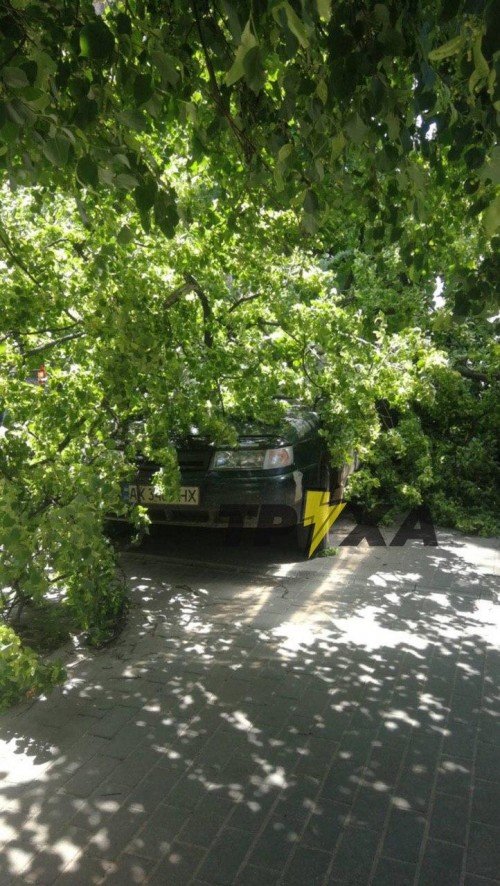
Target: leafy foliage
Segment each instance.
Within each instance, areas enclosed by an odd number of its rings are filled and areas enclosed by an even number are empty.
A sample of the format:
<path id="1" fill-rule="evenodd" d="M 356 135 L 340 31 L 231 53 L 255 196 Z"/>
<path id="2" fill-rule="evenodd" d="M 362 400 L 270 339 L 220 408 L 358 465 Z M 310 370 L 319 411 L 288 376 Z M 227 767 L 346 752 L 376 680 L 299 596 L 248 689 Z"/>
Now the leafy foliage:
<path id="1" fill-rule="evenodd" d="M 13 704 L 33 697 L 40 692 L 46 691 L 61 681 L 64 677 L 64 671 L 58 663 L 41 663 L 35 653 L 28 647 L 23 647 L 20 640 L 15 631 L 10 628 L 0 624 L 0 712 Z"/>
<path id="2" fill-rule="evenodd" d="M 40 606 L 54 592 L 96 646 L 111 638 L 127 607 L 111 547 L 102 532 L 107 513 L 126 514 L 140 527 L 148 514 L 121 501 L 121 484 L 132 475 L 138 451 L 161 463 L 157 485 L 172 496 L 179 482 L 174 443 L 194 425 L 215 441 L 232 442 L 231 418 L 253 416 L 272 422 L 284 410 L 283 396 L 319 405 L 333 462 L 340 463 L 356 446 L 365 464 L 352 485 L 352 497 L 374 514 L 427 502 L 438 519 L 466 530 L 490 532 L 496 527 L 495 407 L 499 373 L 493 316 L 498 307 L 498 146 L 496 140 L 499 59 L 492 2 L 284 2 L 155 2 L 151 0 L 3 0 L 0 17 L 0 167 L 1 171 L 0 270 L 2 278 L 0 328 L 0 582 L 4 620 L 27 601 Z M 48 380 L 43 386 L 31 383 L 43 362 Z"/>
<path id="3" fill-rule="evenodd" d="M 347 195 L 355 177 L 360 201 L 378 199 L 398 219 L 398 203 L 414 202 L 418 214 L 424 214 L 428 190 L 419 165 L 422 158 L 440 174 L 449 162 L 461 170 L 462 186 L 472 195 L 471 216 L 482 215 L 485 238 L 493 236 L 500 222 L 493 186 L 498 180 L 498 150 L 495 146 L 495 113 L 498 109 L 498 50 L 494 3 L 440 3 L 414 0 L 358 3 L 249 2 L 213 4 L 207 0 L 161 4 L 139 0 L 100 2 L 10 0 L 0 21 L 1 53 L 0 158 L 14 180 L 23 184 L 57 182 L 95 189 L 100 186 L 132 194 L 147 227 L 151 216 L 167 237 L 172 237 L 178 217 L 176 191 L 164 169 L 165 151 L 152 149 L 148 136 L 163 137 L 164 127 L 183 126 L 190 136 L 189 152 L 193 160 L 232 153 L 246 165 L 250 184 L 272 186 L 283 204 L 302 206 L 304 228 L 313 234 L 336 189 Z M 322 189 L 322 184 L 333 181 L 337 188 Z"/>

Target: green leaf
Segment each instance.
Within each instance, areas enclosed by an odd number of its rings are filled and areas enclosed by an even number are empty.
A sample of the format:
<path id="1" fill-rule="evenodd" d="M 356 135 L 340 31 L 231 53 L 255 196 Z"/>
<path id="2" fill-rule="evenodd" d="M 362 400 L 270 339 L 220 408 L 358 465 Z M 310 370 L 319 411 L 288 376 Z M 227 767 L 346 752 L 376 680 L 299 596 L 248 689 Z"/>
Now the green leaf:
<path id="1" fill-rule="evenodd" d="M 142 111 L 124 110 L 117 115 L 119 122 L 128 127 L 138 131 L 144 130 L 145 126 L 145 121 Z"/>
<path id="2" fill-rule="evenodd" d="M 162 51 L 156 50 L 151 53 L 152 60 L 159 72 L 163 86 L 169 85 L 175 87 L 179 80 L 179 73 L 176 67 L 176 61 L 172 56 Z"/>
<path id="3" fill-rule="evenodd" d="M 15 143 L 19 136 L 20 131 L 18 125 L 9 119 L 3 126 L 0 130 L 0 139 L 6 144 L 10 144 Z"/>
<path id="4" fill-rule="evenodd" d="M 47 159 L 54 165 L 58 167 L 62 167 L 67 163 L 69 156 L 70 142 L 65 138 L 61 136 L 55 136 L 55 137 L 47 139 L 42 146 L 42 150 Z"/>
<path id="5" fill-rule="evenodd" d="M 356 145 L 360 145 L 363 141 L 368 131 L 368 127 L 367 127 L 358 113 L 357 113 L 346 123 L 345 130 L 349 137 Z"/>
<path id="6" fill-rule="evenodd" d="M 142 182 L 134 191 L 134 197 L 137 207 L 140 212 L 146 212 L 153 207 L 158 190 L 156 182 L 151 176 Z"/>
<path id="7" fill-rule="evenodd" d="M 291 154 L 293 150 L 293 146 L 291 143 L 287 143 L 282 145 L 278 152 L 277 158 L 280 163 L 284 163 L 288 158 Z"/>
<path id="8" fill-rule="evenodd" d="M 262 54 L 261 50 L 259 46 L 255 46 L 248 52 L 243 61 L 246 81 L 251 90 L 257 94 L 263 87 L 265 83 L 265 73 L 263 65 Z"/>
<path id="9" fill-rule="evenodd" d="M 500 196 L 497 196 L 489 205 L 483 213 L 482 220 L 483 226 L 488 236 L 492 238 L 500 227 Z"/>
<path id="10" fill-rule="evenodd" d="M 489 159 L 480 170 L 478 174 L 481 180 L 489 180 L 496 185 L 500 184 L 500 146 L 496 146 L 491 150 L 491 155 Z"/>
<path id="11" fill-rule="evenodd" d="M 319 207 L 318 199 L 316 194 L 312 189 L 308 189 L 305 194 L 303 206 L 305 213 L 314 216 L 318 213 Z"/>
<path id="12" fill-rule="evenodd" d="M 316 93 L 323 104 L 326 104 L 328 97 L 328 88 L 326 82 L 322 79 L 318 81 L 316 89 Z"/>
<path id="13" fill-rule="evenodd" d="M 341 131 L 332 139 L 330 161 L 333 162 L 338 158 L 343 151 L 346 144 L 346 140 L 344 135 Z"/>
<path id="14" fill-rule="evenodd" d="M 156 223 L 166 237 L 171 238 L 174 234 L 179 218 L 175 201 L 175 195 L 171 192 L 159 191 L 155 200 L 154 209 L 154 217 Z"/>
<path id="15" fill-rule="evenodd" d="M 24 70 L 20 68 L 7 66 L 2 69 L 2 77 L 6 85 L 11 88 L 16 89 L 23 88 L 29 86 L 28 78 Z"/>
<path id="16" fill-rule="evenodd" d="M 98 184 L 98 168 L 96 163 L 90 155 L 85 155 L 77 162 L 76 173 L 77 177 L 80 183 L 84 185 L 89 185 L 96 188 Z"/>
<path id="17" fill-rule="evenodd" d="M 117 236 L 117 240 L 120 245 L 126 245 L 132 241 L 134 237 L 134 233 L 128 225 L 124 225 L 119 231 Z"/>
<path id="18" fill-rule="evenodd" d="M 116 17 L 116 27 L 117 33 L 122 34 L 130 35 L 132 32 L 132 25 L 130 17 L 126 13 L 120 12 Z"/>
<path id="19" fill-rule="evenodd" d="M 331 16 L 331 0 L 316 0 L 319 17 L 324 20 L 328 22 Z"/>
<path id="20" fill-rule="evenodd" d="M 114 36 L 104 21 L 100 20 L 88 23 L 81 29 L 79 38 L 81 54 L 82 56 L 93 60 L 104 61 L 109 61 L 114 52 L 115 44 Z"/>
<path id="21" fill-rule="evenodd" d="M 309 44 L 309 40 L 306 28 L 305 26 L 292 7 L 289 2 L 285 2 L 278 7 L 284 9 L 287 19 L 287 23 L 290 30 L 303 48 L 308 48 Z"/>
<path id="22" fill-rule="evenodd" d="M 48 93 L 36 87 L 29 86 L 22 91 L 22 100 L 26 102 L 35 108 L 42 110 L 50 103 L 50 97 Z"/>
<path id="23" fill-rule="evenodd" d="M 90 99 L 83 97 L 78 101 L 78 105 L 75 111 L 74 120 L 75 124 L 82 129 L 84 129 L 95 121 L 98 115 L 99 110 L 97 102 L 95 99 Z"/>
<path id="24" fill-rule="evenodd" d="M 137 179 L 133 176 L 129 174 L 125 173 L 121 173 L 116 176 L 116 184 L 117 186 L 126 190 L 131 190 L 136 189 L 139 183 Z"/>
<path id="25" fill-rule="evenodd" d="M 465 44 L 465 38 L 461 35 L 459 35 L 446 42 L 446 43 L 435 49 L 430 51 L 428 55 L 429 60 L 434 62 L 443 60 L 459 53 Z"/>
<path id="26" fill-rule="evenodd" d="M 228 22 L 228 27 L 232 36 L 234 43 L 237 44 L 241 41 L 241 25 L 235 8 L 232 3 L 228 2 L 228 0 L 222 0 L 222 5 L 227 16 Z"/>
<path id="27" fill-rule="evenodd" d="M 137 75 L 134 81 L 133 91 L 135 100 L 139 104 L 145 104 L 153 94 L 153 87 L 150 75 L 148 74 L 137 74 Z"/>
<path id="28" fill-rule="evenodd" d="M 258 46 L 258 42 L 251 30 L 250 21 L 249 19 L 243 31 L 240 44 L 236 52 L 233 64 L 230 69 L 226 74 L 225 81 L 227 86 L 231 86 L 245 75 L 244 60 L 252 48 Z"/>

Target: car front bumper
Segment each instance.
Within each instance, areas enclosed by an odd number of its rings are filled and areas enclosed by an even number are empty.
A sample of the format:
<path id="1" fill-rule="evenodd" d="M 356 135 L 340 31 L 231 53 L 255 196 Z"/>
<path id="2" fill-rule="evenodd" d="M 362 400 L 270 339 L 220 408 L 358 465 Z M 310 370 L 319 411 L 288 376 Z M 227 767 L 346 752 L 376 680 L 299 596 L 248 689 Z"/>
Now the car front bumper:
<path id="1" fill-rule="evenodd" d="M 256 475 L 242 476 L 242 472 L 221 473 L 213 472 L 201 474 L 190 472 L 181 475 L 181 486 L 199 487 L 199 504 L 194 506 L 174 504 L 148 504 L 147 509 L 151 522 L 156 524 L 196 526 L 202 525 L 218 528 L 242 526 L 248 528 L 275 528 L 295 525 L 301 516 L 303 477 L 301 471 L 288 471 L 281 473 L 274 473 L 269 476 Z M 140 485 L 151 483 L 152 472 L 140 471 L 136 483 Z"/>

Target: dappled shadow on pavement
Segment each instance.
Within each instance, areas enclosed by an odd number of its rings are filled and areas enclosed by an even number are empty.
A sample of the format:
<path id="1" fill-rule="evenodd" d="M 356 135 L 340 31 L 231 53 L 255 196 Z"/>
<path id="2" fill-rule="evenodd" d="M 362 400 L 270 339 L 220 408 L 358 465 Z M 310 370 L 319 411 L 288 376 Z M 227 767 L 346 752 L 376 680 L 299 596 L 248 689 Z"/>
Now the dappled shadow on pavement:
<path id="1" fill-rule="evenodd" d="M 500 767 L 495 750 L 495 696 L 499 667 L 493 569 L 478 567 L 486 547 L 475 556 L 459 540 L 446 548 L 426 549 L 416 543 L 406 549 L 359 551 L 313 564 L 273 566 L 261 574 L 196 568 L 139 557 L 123 558 L 135 601 L 127 631 L 115 647 L 74 663 L 65 686 L 48 697 L 3 718 L 0 798 L 1 882 L 66 883 L 242 884 L 411 883 L 486 884 L 497 876 L 500 840 L 495 803 Z"/>

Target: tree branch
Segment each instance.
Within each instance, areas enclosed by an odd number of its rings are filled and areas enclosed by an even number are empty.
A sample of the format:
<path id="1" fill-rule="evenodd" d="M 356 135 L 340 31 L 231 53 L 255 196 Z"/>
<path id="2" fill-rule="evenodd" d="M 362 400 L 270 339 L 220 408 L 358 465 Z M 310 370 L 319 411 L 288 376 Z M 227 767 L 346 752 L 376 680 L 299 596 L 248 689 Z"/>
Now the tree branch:
<path id="1" fill-rule="evenodd" d="M 262 296 L 262 293 L 255 293 L 248 296 L 243 297 L 228 308 L 228 313 L 234 312 L 233 311 L 243 304 L 251 301 Z"/>
<path id="2" fill-rule="evenodd" d="M 192 0 L 192 6 L 202 49 L 206 65 L 213 97 L 218 109 L 228 122 L 239 143 L 248 162 L 256 152 L 255 147 L 244 131 L 237 126 L 224 102 L 216 77 L 212 61 L 210 57 L 203 33 L 196 0 Z"/>
<path id="3" fill-rule="evenodd" d="M 210 304 L 206 295 L 198 282 L 192 274 L 185 274 L 186 282 L 190 285 L 192 290 L 198 297 L 202 306 L 204 326 L 204 342 L 207 348 L 213 348 L 213 337 L 210 329 L 210 325 L 212 321 L 212 313 Z"/>
<path id="4" fill-rule="evenodd" d="M 40 353 L 65 342 L 87 335 L 83 330 L 78 332 L 72 333 L 61 337 L 61 338 L 50 341 L 29 350 L 24 353 L 24 356 L 31 356 Z"/>
<path id="5" fill-rule="evenodd" d="M 480 381 L 486 384 L 490 384 L 494 381 L 500 380 L 500 373 L 492 373 L 491 377 L 484 373 L 470 368 L 463 365 L 455 365 L 454 369 L 459 372 L 462 376 L 476 381 Z"/>
<path id="6" fill-rule="evenodd" d="M 0 231 L 0 240 L 11 259 L 14 264 L 18 266 L 33 283 L 38 287 L 40 284 L 39 280 L 35 277 L 20 258 L 14 252 L 4 231 Z"/>

